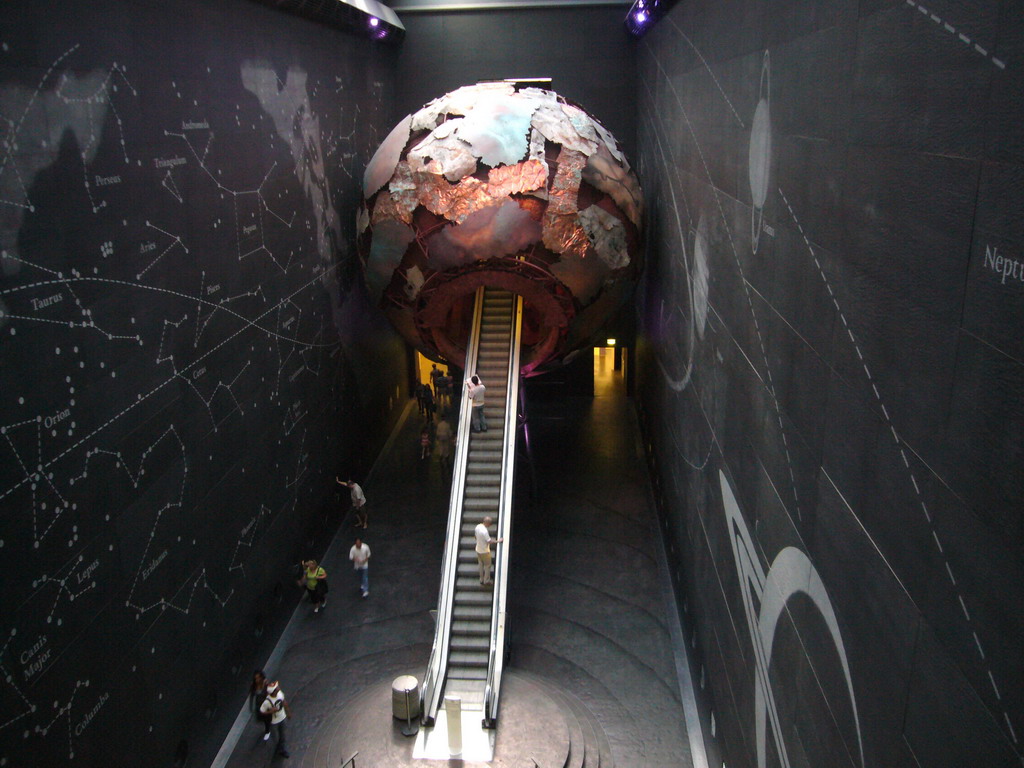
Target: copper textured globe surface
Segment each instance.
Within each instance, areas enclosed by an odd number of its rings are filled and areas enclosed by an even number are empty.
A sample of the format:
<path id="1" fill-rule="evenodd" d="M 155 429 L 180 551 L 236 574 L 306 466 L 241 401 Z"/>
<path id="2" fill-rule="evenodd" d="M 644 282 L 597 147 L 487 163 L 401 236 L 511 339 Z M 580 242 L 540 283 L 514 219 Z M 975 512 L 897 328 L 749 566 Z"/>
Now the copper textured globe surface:
<path id="1" fill-rule="evenodd" d="M 535 88 L 516 89 L 511 83 L 488 83 L 460 88 L 433 101 L 400 122 L 379 147 L 364 173 L 363 202 L 358 213 L 357 236 L 368 291 L 405 338 L 428 357 L 463 366 L 476 289 L 482 285 L 513 291 L 523 297 L 522 370 L 529 375 L 557 363 L 592 340 L 607 319 L 631 293 L 639 273 L 642 195 L 636 178 L 613 136 L 590 115 L 554 92 Z"/>

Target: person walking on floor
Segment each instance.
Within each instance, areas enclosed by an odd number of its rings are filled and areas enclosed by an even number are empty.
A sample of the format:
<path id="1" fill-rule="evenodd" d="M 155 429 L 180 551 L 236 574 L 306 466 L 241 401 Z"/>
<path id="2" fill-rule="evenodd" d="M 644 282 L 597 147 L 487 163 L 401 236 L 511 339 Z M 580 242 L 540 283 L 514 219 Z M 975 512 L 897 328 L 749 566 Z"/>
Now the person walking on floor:
<path id="1" fill-rule="evenodd" d="M 367 513 L 365 509 L 366 499 L 365 495 L 360 485 L 352 480 L 342 481 L 336 477 L 336 482 L 349 488 L 352 507 L 355 513 L 355 528 L 368 528 L 367 517 Z"/>
<path id="2" fill-rule="evenodd" d="M 299 580 L 298 584 L 305 587 L 311 602 L 314 606 L 313 613 L 318 613 L 322 606 L 326 607 L 326 595 L 328 591 L 327 575 L 325 569 L 317 564 L 317 560 L 302 561 L 303 575 Z"/>
<path id="3" fill-rule="evenodd" d="M 269 718 L 270 726 L 277 730 L 276 754 L 286 758 L 290 756 L 286 748 L 286 734 L 285 723 L 289 715 L 289 708 L 283 692 L 280 687 L 279 682 L 275 680 L 268 683 L 266 689 L 266 694 L 260 706 L 260 712 Z M 262 739 L 266 742 L 271 737 L 269 728 Z"/>
<path id="4" fill-rule="evenodd" d="M 452 437 L 453 437 L 451 426 L 447 419 L 441 418 L 436 429 L 436 445 L 439 462 L 442 472 L 449 474 L 451 470 Z"/>
<path id="5" fill-rule="evenodd" d="M 426 420 L 432 423 L 436 409 L 436 403 L 433 392 L 428 385 L 424 384 L 423 387 L 423 396 Z"/>
<path id="6" fill-rule="evenodd" d="M 270 716 L 263 713 L 260 709 L 260 707 L 266 695 L 266 689 L 268 681 L 264 672 L 261 668 L 254 671 L 249 694 L 249 705 L 252 712 L 264 726 L 264 740 L 269 739 L 271 720 Z"/>
<path id="7" fill-rule="evenodd" d="M 421 431 L 419 440 L 420 446 L 420 459 L 422 460 L 428 458 L 431 452 L 431 437 L 429 425 L 424 425 Z"/>
<path id="8" fill-rule="evenodd" d="M 482 383 L 478 375 L 474 374 L 466 384 L 468 395 L 472 402 L 471 415 L 471 428 L 473 432 L 486 432 L 488 429 L 484 412 L 485 387 Z"/>
<path id="9" fill-rule="evenodd" d="M 363 598 L 367 597 L 369 593 L 368 570 L 368 563 L 371 553 L 369 546 L 363 542 L 357 537 L 349 553 L 349 558 L 353 563 L 354 568 L 359 579 L 361 592 Z"/>
<path id="10" fill-rule="evenodd" d="M 445 399 L 447 407 L 450 410 L 452 406 L 453 384 L 454 380 L 452 375 L 449 370 L 444 376 L 443 389 Z"/>
<path id="11" fill-rule="evenodd" d="M 414 388 L 414 393 L 416 398 L 420 417 L 424 417 L 426 410 L 425 392 L 428 388 L 426 384 L 417 383 Z"/>
<path id="12" fill-rule="evenodd" d="M 432 388 L 436 399 L 439 394 L 438 387 L 438 380 L 442 374 L 442 371 L 438 369 L 436 364 L 432 364 L 431 370 L 429 374 L 430 382 Z"/>
<path id="13" fill-rule="evenodd" d="M 490 547 L 491 543 L 502 543 L 502 538 L 491 538 L 488 528 L 493 522 L 492 517 L 488 516 L 474 528 L 476 543 L 475 550 L 477 555 L 479 572 L 479 581 L 481 585 L 487 585 L 492 583 L 490 574 L 492 555 Z"/>

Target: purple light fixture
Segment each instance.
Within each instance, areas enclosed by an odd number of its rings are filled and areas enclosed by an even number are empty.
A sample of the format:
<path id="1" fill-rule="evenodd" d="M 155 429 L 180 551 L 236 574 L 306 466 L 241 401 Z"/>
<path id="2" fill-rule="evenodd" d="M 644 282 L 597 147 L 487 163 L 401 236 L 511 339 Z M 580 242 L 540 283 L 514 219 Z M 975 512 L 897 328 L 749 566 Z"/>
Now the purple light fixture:
<path id="1" fill-rule="evenodd" d="M 673 4 L 674 0 L 635 0 L 624 22 L 628 32 L 636 37 L 640 37 L 661 18 L 665 15 Z"/>
<path id="2" fill-rule="evenodd" d="M 337 28 L 356 32 L 378 41 L 397 43 L 404 37 L 405 29 L 401 21 L 392 9 L 378 0 L 305 0 L 256 0 L 261 3 L 292 14 Z"/>

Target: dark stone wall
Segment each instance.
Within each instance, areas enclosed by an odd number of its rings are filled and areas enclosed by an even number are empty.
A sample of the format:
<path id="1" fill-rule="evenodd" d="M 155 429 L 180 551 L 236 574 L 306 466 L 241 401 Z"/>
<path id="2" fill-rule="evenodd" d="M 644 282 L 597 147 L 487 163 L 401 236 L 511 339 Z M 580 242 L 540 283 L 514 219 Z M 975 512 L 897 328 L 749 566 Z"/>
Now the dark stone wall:
<path id="1" fill-rule="evenodd" d="M 636 97 L 633 85 L 635 68 L 636 44 L 623 28 L 624 9 L 620 7 L 586 7 L 574 9 L 546 9 L 409 13 L 401 16 L 406 32 L 397 66 L 396 121 L 433 99 L 459 87 L 481 81 L 531 77 L 552 77 L 551 89 L 580 105 L 612 132 L 630 159 L 635 157 Z"/>
<path id="2" fill-rule="evenodd" d="M 363 164 L 391 125 L 394 54 L 359 38 L 240 0 L 39 2 L 18 1 L 0 6 L 0 548 L 3 610 L 0 622 L 0 766 L 207 765 L 245 695 L 252 668 L 264 660 L 298 596 L 290 565 L 322 551 L 339 521 L 334 473 L 363 477 L 407 395 L 405 350 L 365 301 L 352 241 Z"/>
<path id="3" fill-rule="evenodd" d="M 712 765 L 745 766 L 1018 766 L 1024 737 L 1024 667 L 1022 663 L 1024 355 L 1020 332 L 1024 318 L 1024 133 L 1024 22 L 1019 3 L 1008 1 L 825 0 L 794 2 L 696 0 L 678 4 L 643 40 L 638 55 L 640 175 L 648 201 L 648 268 L 638 310 L 642 338 L 640 388 L 651 458 L 685 619 L 694 632 L 695 662 Z"/>

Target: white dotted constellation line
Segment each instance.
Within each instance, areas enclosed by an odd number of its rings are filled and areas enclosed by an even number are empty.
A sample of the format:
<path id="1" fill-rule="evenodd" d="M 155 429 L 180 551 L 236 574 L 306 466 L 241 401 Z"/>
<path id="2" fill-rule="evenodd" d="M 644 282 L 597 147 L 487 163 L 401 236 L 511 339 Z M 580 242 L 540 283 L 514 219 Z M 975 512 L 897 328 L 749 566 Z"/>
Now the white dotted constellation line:
<path id="1" fill-rule="evenodd" d="M 189 318 L 186 312 L 178 322 L 172 321 L 165 318 L 163 321 L 163 327 L 155 361 L 156 366 L 165 362 L 171 362 L 173 372 L 178 373 L 174 363 L 174 355 L 170 354 L 165 357 L 161 356 L 168 326 L 172 326 L 177 329 Z"/>
<path id="2" fill-rule="evenodd" d="M 114 106 L 110 98 L 109 90 L 111 78 L 115 72 L 119 75 L 131 91 L 133 96 L 137 97 L 138 93 L 125 74 L 125 68 L 113 62 L 107 76 L 91 95 L 81 98 L 64 97 L 62 90 L 67 82 L 67 72 L 62 73 L 61 78 L 54 92 L 57 97 L 66 104 L 85 104 L 91 106 L 105 101 L 113 108 Z M 126 143 L 124 139 L 123 125 L 119 115 L 114 108 L 115 117 L 121 136 L 120 145 L 126 163 L 130 162 L 126 149 Z M 83 158 L 94 143 L 98 142 L 99 137 L 96 133 L 94 122 L 90 118 L 90 144 L 83 148 Z"/>
<path id="3" fill-rule="evenodd" d="M 273 517 L 275 513 L 265 505 L 261 504 L 259 512 L 251 519 L 248 525 L 250 529 L 248 534 L 244 533 L 244 526 L 243 529 L 243 534 L 237 541 L 228 570 L 229 573 L 235 570 L 240 570 L 245 578 L 244 563 L 239 562 L 238 552 L 243 546 L 251 549 L 256 537 L 261 523 L 264 517 Z"/>
<path id="4" fill-rule="evenodd" d="M 779 187 L 779 192 L 797 228 L 801 235 L 825 285 L 851 342 L 862 365 L 890 432 L 899 451 L 922 511 L 929 525 L 937 549 L 944 562 L 947 574 L 955 590 L 964 616 L 972 633 L 980 657 L 986 671 L 997 700 L 1001 703 L 1002 698 L 984 651 L 950 564 L 937 533 L 932 517 L 928 509 L 900 438 L 895 428 L 889 413 L 881 397 L 879 389 L 869 370 L 855 336 L 850 328 L 810 241 L 803 229 L 782 189 Z M 1003 716 L 1014 743 L 1019 743 L 1007 711 L 1003 708 Z"/>
<path id="5" fill-rule="evenodd" d="M 295 487 L 298 494 L 298 484 L 308 472 L 308 465 L 303 462 L 304 458 L 303 450 L 307 432 L 308 431 L 304 430 L 296 456 L 296 462 L 295 475 L 294 479 L 290 481 L 286 481 L 285 489 Z"/>
<path id="6" fill-rule="evenodd" d="M 94 214 L 106 207 L 106 200 L 102 201 L 97 205 L 88 176 L 88 154 L 99 141 L 92 113 L 93 106 L 105 102 L 113 112 L 120 136 L 120 147 L 126 164 L 130 163 L 125 142 L 123 124 L 108 90 L 114 72 L 118 73 L 137 98 L 138 93 L 124 74 L 124 69 L 114 62 L 105 79 L 92 94 L 83 98 L 69 98 L 63 96 L 62 90 L 67 82 L 67 72 L 63 73 L 54 93 L 64 104 L 85 104 L 89 110 L 89 126 L 90 134 L 88 143 L 81 148 L 81 154 L 84 185 Z"/>
<path id="7" fill-rule="evenodd" d="M 27 188 L 16 164 L 12 164 L 11 168 L 27 201 Z M 7 125 L 7 136 L 14 137 L 17 126 L 14 121 L 6 116 L 0 115 L 0 119 Z M 27 210 L 35 210 L 28 202 L 22 203 L 12 201 L 0 198 L 0 204 L 10 205 L 10 206 Z M 14 142 L 12 138 L 3 143 L 4 149 L 13 151 Z M 4 173 L 9 157 L 5 157 L 0 164 L 0 177 Z"/>
<path id="8" fill-rule="evenodd" d="M 745 124 L 737 112 L 732 103 L 726 94 L 710 66 L 700 51 L 685 33 L 674 21 L 670 15 L 667 19 L 671 25 L 683 38 L 699 57 L 705 68 L 712 78 L 716 86 L 732 112 L 742 128 L 746 128 Z M 645 44 L 649 45 L 645 39 Z"/>
<path id="9" fill-rule="evenodd" d="M 200 289 L 197 295 L 196 322 L 196 332 L 193 344 L 193 348 L 198 348 L 200 338 L 207 328 L 209 323 L 216 314 L 216 309 L 212 310 L 204 319 L 202 316 L 202 303 L 203 289 L 205 286 L 205 271 L 202 271 Z M 266 296 L 263 292 L 262 285 L 258 285 L 255 290 L 246 291 L 240 294 L 234 296 L 221 298 L 217 301 L 217 306 L 223 305 L 241 298 L 255 297 L 260 296 L 264 304 L 267 300 Z"/>
<path id="10" fill-rule="evenodd" d="M 125 605 L 137 611 L 136 617 L 140 619 L 143 614 L 158 608 L 163 611 L 169 608 L 178 612 L 183 615 L 188 615 L 191 609 L 191 605 L 200 586 L 210 593 L 222 609 L 233 595 L 233 587 L 223 599 L 209 584 L 206 569 L 204 568 L 196 577 L 187 601 L 184 607 L 173 604 L 173 598 L 169 600 L 163 598 L 147 606 L 143 606 L 132 603 L 129 599 Z M 188 584 L 188 579 L 180 586 L 179 591 Z"/>
<path id="11" fill-rule="evenodd" d="M 234 393 L 232 388 L 240 376 L 252 362 L 248 360 L 229 383 L 225 384 L 223 380 L 219 380 L 209 398 L 205 398 L 199 390 L 194 381 L 177 370 L 173 353 L 165 357 L 161 356 L 168 326 L 180 328 L 188 318 L 187 312 L 178 322 L 171 321 L 164 319 L 160 342 L 155 363 L 159 365 L 165 362 L 170 362 L 174 375 L 182 379 L 195 393 L 206 408 L 215 432 L 219 431 L 219 427 L 237 410 L 244 416 L 244 410 Z M 219 421 L 214 418 L 211 405 L 217 393 L 222 388 L 226 389 L 236 406 Z M 198 333 L 194 343 L 194 349 L 198 342 Z"/>
<path id="12" fill-rule="evenodd" d="M 949 33 L 957 36 L 959 40 L 982 56 L 988 59 L 996 66 L 1001 69 L 1005 69 L 1006 65 L 1003 61 L 990 54 L 987 49 L 976 43 L 972 42 L 971 38 L 961 32 L 958 32 L 955 27 L 946 22 L 923 6 L 912 0 L 905 0 L 906 4 L 917 9 L 924 16 L 931 19 L 935 24 L 940 25 Z"/>
<path id="13" fill-rule="evenodd" d="M 11 137 L 15 136 L 20 132 L 21 126 L 28 114 L 42 89 L 44 84 L 58 65 L 80 47 L 80 44 L 75 44 L 54 61 L 42 76 L 36 89 L 25 108 L 24 112 L 11 132 Z M 5 169 L 13 154 L 16 144 L 13 140 L 9 140 L 4 143 L 5 154 L 1 163 L 0 161 L 0 174 Z"/>
<path id="14" fill-rule="evenodd" d="M 229 383 L 225 384 L 222 380 L 219 380 L 208 400 L 204 398 L 191 378 L 180 374 L 176 374 L 193 389 L 206 408 L 215 432 L 219 431 L 219 427 L 237 410 L 241 415 L 245 413 L 232 388 L 242 374 L 250 366 L 251 361 L 247 360 L 243 366 Z M 235 403 L 235 408 L 231 409 L 219 422 L 214 419 L 212 408 L 212 404 L 217 393 L 221 388 L 226 389 Z"/>
<path id="15" fill-rule="evenodd" d="M 0 290 L 0 295 L 6 295 L 29 289 L 57 284 L 68 286 L 72 282 L 97 282 L 139 288 L 167 294 L 209 306 L 236 317 L 246 323 L 244 328 L 253 327 L 271 337 L 276 337 L 288 342 L 307 347 L 336 347 L 337 342 L 328 344 L 305 342 L 295 338 L 285 336 L 259 325 L 258 321 L 271 312 L 277 305 L 253 320 L 219 304 L 174 290 L 130 281 L 108 278 L 91 277 L 78 275 L 72 278 L 63 278 L 37 282 Z M 336 269 L 336 264 L 322 271 L 312 280 L 281 301 L 290 301 L 292 297 L 319 280 L 325 272 Z M 41 318 L 17 316 L 21 319 L 44 321 L 75 327 L 74 321 L 57 321 Z M 15 317 L 4 311 L 0 311 L 0 318 Z M 80 327 L 92 327 L 84 322 L 77 325 Z M 135 339 L 139 337 L 111 337 Z M 3 258 L 15 258 L 7 255 Z"/>
<path id="16" fill-rule="evenodd" d="M 232 195 L 236 225 L 236 244 L 239 261 L 262 250 L 266 252 L 275 265 L 286 274 L 291 263 L 291 256 L 283 268 L 271 251 L 265 245 L 266 240 L 263 224 L 263 214 L 264 210 L 291 230 L 296 216 L 296 211 L 292 212 L 291 220 L 287 221 L 270 208 L 262 194 L 262 188 L 276 167 L 277 161 L 273 162 L 260 183 L 254 190 L 232 190 L 221 183 L 213 174 L 206 164 L 206 159 L 213 136 L 212 131 L 202 158 L 198 154 L 186 135 L 182 133 L 176 133 L 164 130 L 164 134 L 169 137 L 174 137 L 182 139 L 192 154 L 201 169 L 221 191 Z M 259 203 L 257 207 L 259 215 L 259 221 L 261 245 L 245 254 L 241 254 L 241 238 L 238 232 L 238 198 L 242 195 L 255 195 Z"/>
<path id="17" fill-rule="evenodd" d="M 25 481 L 31 482 L 32 500 L 32 518 L 34 547 L 38 547 L 40 543 L 47 535 L 67 509 L 76 509 L 77 505 L 70 504 L 59 491 L 52 481 L 52 473 L 46 473 L 43 469 L 40 437 L 39 460 L 36 472 L 29 471 L 8 435 L 9 427 L 5 427 L 0 431 L 5 435 L 26 476 Z M 137 488 L 145 472 L 144 467 L 145 460 L 154 449 L 168 434 L 173 433 L 178 442 L 187 473 L 187 460 L 185 448 L 173 424 L 141 454 L 138 472 L 133 476 L 120 451 L 115 452 L 98 448 L 87 450 L 85 464 L 81 474 L 69 478 L 68 485 L 72 486 L 87 477 L 89 465 L 93 456 L 103 454 L 115 457 L 116 466 L 124 469 L 134 487 Z M 45 529 L 40 533 L 38 524 L 39 512 L 36 496 L 36 486 L 41 475 L 63 504 L 56 505 L 54 515 Z M 179 498 L 183 498 L 185 478 L 183 478 Z"/>
<path id="18" fill-rule="evenodd" d="M 40 589 L 51 584 L 56 584 L 58 588 L 46 619 L 47 624 L 53 623 L 53 618 L 62 597 L 67 592 L 68 602 L 73 602 L 84 594 L 97 587 L 96 581 L 92 580 L 84 587 L 77 592 L 68 587 L 67 583 L 75 573 L 76 567 L 84 563 L 84 555 L 80 554 L 77 558 L 72 560 L 68 574 L 63 577 L 52 577 L 44 575 L 32 585 L 39 585 Z M 62 626 L 62 619 L 56 620 L 56 626 Z"/>
<path id="19" fill-rule="evenodd" d="M 84 317 L 89 318 L 77 324 L 82 329 L 93 329 L 102 335 L 106 336 L 108 341 L 117 340 L 129 340 L 136 341 L 142 346 L 141 335 L 124 335 L 110 333 L 99 326 L 92 318 L 92 311 L 83 307 L 81 300 L 70 284 L 71 278 L 64 278 L 62 273 L 13 255 L 4 250 L 0 252 L 0 263 L 4 259 L 9 259 L 54 275 L 58 279 L 50 283 L 59 283 L 66 288 Z M 76 327 L 75 321 L 65 321 L 30 316 L 14 315 L 0 309 L 0 319 L 7 318 L 63 325 L 72 328 Z M 72 273 L 75 279 L 85 279 L 74 267 Z M 23 288 L 17 287 L 0 291 L 0 293 L 12 293 Z M 45 283 L 37 283 L 24 287 L 36 287 Z"/>
<path id="20" fill-rule="evenodd" d="M 67 81 L 67 74 L 62 72 L 62 79 L 53 93 L 66 104 L 83 103 L 92 107 L 101 93 L 105 93 L 105 100 L 113 112 L 121 135 L 120 146 L 126 163 L 129 163 L 124 136 L 123 124 L 114 104 L 107 91 L 114 72 L 118 73 L 135 96 L 139 95 L 124 73 L 124 69 L 115 62 L 104 80 L 92 95 L 81 99 L 66 98 L 62 95 L 61 90 Z M 5 151 L 3 158 L 0 162 L 0 176 L 6 170 L 17 146 L 16 138 L 26 117 L 31 110 L 45 83 L 58 65 L 81 46 L 75 44 L 54 61 L 41 78 L 16 125 L 12 120 L 6 120 L 10 126 L 9 137 L 3 144 Z M 82 151 L 84 182 L 94 214 L 107 205 L 104 201 L 97 205 L 93 196 L 86 169 L 86 157 L 90 148 L 98 139 L 94 123 L 90 114 L 89 125 L 91 133 L 89 143 Z M 27 202 L 23 203 L 0 199 L 0 203 L 34 211 L 34 206 L 28 198 L 27 188 L 15 163 L 11 164 Z"/>
<path id="21" fill-rule="evenodd" d="M 179 204 L 183 204 L 183 195 L 178 190 L 176 185 L 175 185 L 171 170 L 168 170 L 165 175 L 161 183 L 176 200 Z"/>
<path id="22" fill-rule="evenodd" d="M 341 160 L 337 166 L 351 179 L 356 178 L 355 168 L 358 152 L 353 150 L 353 144 L 357 142 L 356 136 L 360 113 L 359 105 L 355 104 L 352 120 L 352 127 L 349 133 L 335 138 L 332 131 L 328 131 L 324 141 L 328 148 L 324 153 L 324 159 L 328 160 L 335 154 L 339 154 L 339 145 L 343 142 L 349 145 L 350 152 L 340 152 Z M 350 167 L 346 167 L 346 161 L 349 162 Z"/>
<path id="23" fill-rule="evenodd" d="M 655 58 L 655 62 L 672 92 L 692 138 L 705 171 L 729 241 L 734 260 L 742 282 L 749 309 L 758 339 L 760 350 L 765 367 L 767 380 L 764 382 L 774 404 L 787 462 L 787 466 L 798 520 L 802 520 L 799 497 L 794 475 L 786 431 L 782 420 L 781 409 L 775 391 L 770 364 L 767 355 L 762 332 L 754 309 L 749 285 L 745 276 L 732 235 L 728 217 L 724 213 L 718 191 L 686 111 L 671 80 L 666 74 L 659 61 Z"/>
<path id="24" fill-rule="evenodd" d="M 149 220 L 145 220 L 145 225 L 150 228 L 172 239 L 172 242 L 160 253 L 143 269 L 136 275 L 136 280 L 140 279 L 168 253 L 172 249 L 177 245 L 180 245 L 187 255 L 190 251 L 179 236 L 173 235 L 152 224 Z"/>
<path id="25" fill-rule="evenodd" d="M 132 602 L 140 576 L 145 569 L 149 551 L 163 515 L 169 509 L 181 509 L 188 472 L 188 465 L 183 442 L 172 426 L 169 431 L 174 431 L 175 437 L 178 441 L 182 451 L 183 461 L 183 471 L 178 500 L 166 503 L 157 513 L 145 547 L 139 561 L 139 567 L 136 572 L 128 595 L 126 599 L 126 606 L 134 608 L 138 611 L 137 617 L 150 609 L 135 605 Z M 161 605 L 165 603 L 162 598 L 156 605 Z M 140 474 L 143 469 L 140 464 Z"/>
<path id="26" fill-rule="evenodd" d="M 24 712 L 13 717 L 0 724 L 0 732 L 20 719 L 36 712 L 36 706 L 26 697 L 24 693 L 16 684 L 16 678 L 12 673 L 7 670 L 2 661 L 4 655 L 10 643 L 17 633 L 16 629 L 12 628 L 0 650 L 0 674 L 25 704 L 27 708 Z"/>
<path id="27" fill-rule="evenodd" d="M 139 456 L 139 469 L 133 474 L 121 451 L 113 451 L 97 448 L 87 451 L 85 464 L 81 475 L 69 478 L 70 486 L 88 477 L 88 470 L 92 456 L 103 454 L 115 457 L 115 468 L 122 468 L 128 476 L 133 488 L 138 488 L 145 471 L 144 467 L 146 460 L 160 442 L 169 435 L 173 435 L 180 449 L 183 463 L 187 465 L 187 452 L 183 442 L 175 427 L 171 425 L 148 447 Z M 182 489 L 179 498 L 184 494 Z"/>
<path id="28" fill-rule="evenodd" d="M 37 548 L 39 543 L 50 531 L 62 515 L 64 511 L 71 506 L 70 502 L 60 493 L 53 481 L 52 474 L 42 471 L 42 416 L 35 417 L 37 418 L 11 425 L 0 427 L 0 432 L 6 439 L 25 477 L 25 481 L 31 481 L 32 527 L 33 539 Z M 37 450 L 36 464 L 37 470 L 33 471 L 28 468 L 10 436 L 11 430 L 34 422 L 36 424 Z M 54 515 L 43 532 L 39 533 L 39 505 L 36 494 L 38 481 L 44 479 L 60 502 L 55 505 Z"/>
<path id="29" fill-rule="evenodd" d="M 136 402 L 109 418 L 106 422 L 47 462 L 46 467 L 51 466 L 62 458 L 76 449 L 125 414 L 136 407 L 174 380 L 178 376 L 172 376 L 145 394 L 138 394 Z M 181 371 L 184 372 L 215 352 L 246 330 L 251 327 L 263 329 L 256 325 L 256 322 L 271 313 L 278 305 L 267 310 L 254 321 L 247 321 L 247 324 L 199 357 Z M 337 265 L 332 265 L 320 273 L 312 280 L 301 286 L 279 303 L 287 301 L 321 279 L 323 274 L 337 269 Z M 26 483 L 28 479 L 20 481 L 0 495 L 0 501 Z M 328 345 L 315 345 L 318 346 L 336 346 L 336 344 Z M 165 291 L 169 293 L 176 293 L 172 291 Z"/>
<path id="30" fill-rule="evenodd" d="M 89 687 L 91 681 L 87 680 L 83 681 L 76 680 L 74 689 L 69 700 L 64 706 L 60 707 L 51 721 L 44 726 L 35 725 L 35 731 L 42 736 L 46 736 L 55 723 L 66 715 L 68 723 L 68 739 L 69 759 L 74 759 L 73 739 L 73 735 L 71 719 L 71 711 L 74 699 L 80 687 Z M 54 701 L 54 707 L 56 709 L 58 702 Z"/>
<path id="31" fill-rule="evenodd" d="M 281 377 L 285 366 L 295 352 L 295 346 L 290 348 L 287 355 L 282 357 L 280 339 L 275 339 L 274 341 L 279 363 L 276 375 L 274 388 L 271 394 L 273 398 L 279 398 L 281 391 Z M 300 325 L 303 312 L 302 308 L 293 301 L 288 302 L 297 311 L 297 319 L 295 323 L 296 327 Z M 277 327 L 280 329 L 282 325 L 281 315 L 285 308 L 285 303 L 278 306 L 277 317 Z M 301 370 L 304 368 L 313 372 L 305 363 L 303 359 Z M 319 332 L 315 338 L 321 335 Z"/>

